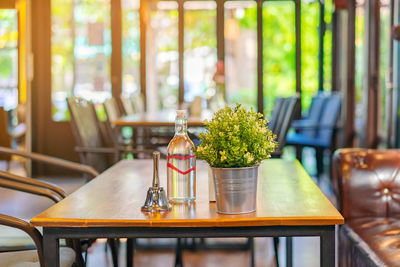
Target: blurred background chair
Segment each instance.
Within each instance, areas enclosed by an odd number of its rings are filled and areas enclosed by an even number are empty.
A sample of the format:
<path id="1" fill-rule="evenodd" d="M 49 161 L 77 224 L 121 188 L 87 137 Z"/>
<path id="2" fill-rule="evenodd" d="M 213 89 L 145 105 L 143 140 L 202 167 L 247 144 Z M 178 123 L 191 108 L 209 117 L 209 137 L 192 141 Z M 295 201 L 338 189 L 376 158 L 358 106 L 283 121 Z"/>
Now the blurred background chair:
<path id="1" fill-rule="evenodd" d="M 120 97 L 119 99 L 124 115 L 134 115 L 135 113 L 134 104 L 132 103 L 132 99 L 127 97 Z"/>
<path id="2" fill-rule="evenodd" d="M 274 107 L 271 117 L 271 120 L 268 126 L 272 132 L 276 135 L 276 140 L 278 143 L 278 147 L 272 155 L 272 157 L 276 158 L 280 158 L 283 152 L 283 149 L 286 144 L 286 140 L 288 132 L 294 117 L 295 112 L 298 107 L 299 103 L 299 99 L 296 95 L 292 97 L 282 98 L 277 98 Z"/>
<path id="3" fill-rule="evenodd" d="M 91 166 L 99 172 L 103 171 L 120 159 L 120 152 L 124 150 L 125 148 L 119 146 L 112 133 L 108 138 L 107 129 L 102 127 L 96 113 L 93 103 L 80 98 L 73 97 L 67 99 L 68 106 L 71 118 L 70 122 L 77 145 L 74 150 L 79 153 L 81 163 Z"/>
<path id="4" fill-rule="evenodd" d="M 334 142 L 338 128 L 337 125 L 341 109 L 341 103 L 342 101 L 340 93 L 333 93 L 323 101 L 323 107 L 320 112 L 321 114 L 317 122 L 310 120 L 305 123 L 297 123 L 296 126 L 299 132 L 293 133 L 289 133 L 286 140 L 286 144 L 294 146 L 301 151 L 305 147 L 310 147 L 315 149 L 315 155 L 317 170 L 317 174 L 318 178 L 323 172 L 323 156 L 325 150 L 329 150 L 331 156 L 335 147 Z M 298 158 L 301 162 L 301 153 L 298 153 Z"/>

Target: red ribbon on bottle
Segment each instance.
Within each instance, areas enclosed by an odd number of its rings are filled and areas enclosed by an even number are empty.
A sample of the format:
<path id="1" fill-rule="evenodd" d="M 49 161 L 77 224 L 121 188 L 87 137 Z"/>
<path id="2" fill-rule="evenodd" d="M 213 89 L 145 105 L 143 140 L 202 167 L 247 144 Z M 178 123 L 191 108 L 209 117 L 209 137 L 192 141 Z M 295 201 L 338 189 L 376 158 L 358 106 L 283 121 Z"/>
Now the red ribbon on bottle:
<path id="1" fill-rule="evenodd" d="M 177 168 L 170 163 L 168 161 L 167 166 L 167 167 L 172 169 L 178 172 L 183 175 L 185 175 L 195 170 L 197 168 L 195 167 L 194 167 L 186 171 L 182 171 Z M 176 158 L 182 160 L 186 160 L 191 158 L 195 158 L 195 156 L 193 155 L 191 155 L 184 157 L 177 155 L 173 155 L 171 156 L 167 156 L 167 159 L 171 159 Z"/>
<path id="2" fill-rule="evenodd" d="M 185 175 L 195 170 L 197 168 L 195 167 L 194 167 L 186 171 L 182 171 L 177 168 L 170 163 L 167 163 L 167 167 L 172 169 L 182 174 L 183 175 Z"/>

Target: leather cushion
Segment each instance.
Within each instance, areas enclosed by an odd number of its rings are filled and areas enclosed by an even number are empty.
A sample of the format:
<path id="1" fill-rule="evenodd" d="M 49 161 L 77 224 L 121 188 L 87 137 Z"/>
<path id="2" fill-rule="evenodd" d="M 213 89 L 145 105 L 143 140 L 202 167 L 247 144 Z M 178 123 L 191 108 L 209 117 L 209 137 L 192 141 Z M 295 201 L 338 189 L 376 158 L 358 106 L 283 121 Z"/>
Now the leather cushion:
<path id="1" fill-rule="evenodd" d="M 371 218 L 364 218 L 350 219 L 346 221 L 348 228 L 347 234 L 352 241 L 357 244 L 360 250 L 362 250 L 365 257 L 372 261 L 378 266 L 400 266 L 400 218 L 387 218 L 383 217 L 375 218 L 369 217 Z M 346 256 L 342 254 L 347 252 L 342 250 L 341 257 Z M 343 245 L 341 241 L 341 246 Z"/>
<path id="2" fill-rule="evenodd" d="M 339 194 L 340 206 L 341 212 L 346 219 L 361 217 L 400 217 L 400 150 L 388 150 L 384 151 L 360 149 L 344 149 L 336 152 L 334 163 L 337 167 L 333 169 L 334 173 L 333 178 L 336 193 Z"/>
<path id="3" fill-rule="evenodd" d="M 22 251 L 10 252 L 0 253 L 0 267 L 39 267 L 40 265 L 38 257 L 37 250 L 25 250 L 27 251 Z M 66 247 L 62 247 L 60 250 L 60 267 L 71 267 L 75 260 L 75 251 L 70 248 Z"/>

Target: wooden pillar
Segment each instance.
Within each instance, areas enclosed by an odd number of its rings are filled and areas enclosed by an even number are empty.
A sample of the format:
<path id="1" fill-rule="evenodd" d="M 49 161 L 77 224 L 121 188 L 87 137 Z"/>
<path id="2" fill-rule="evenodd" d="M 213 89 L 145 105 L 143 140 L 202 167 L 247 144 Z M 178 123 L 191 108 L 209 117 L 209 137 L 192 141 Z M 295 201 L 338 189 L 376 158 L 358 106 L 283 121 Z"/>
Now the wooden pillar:
<path id="1" fill-rule="evenodd" d="M 355 134 L 355 102 L 356 104 L 355 95 L 355 26 L 356 4 L 355 0 L 347 0 L 348 21 L 347 22 L 347 76 L 345 98 L 345 104 L 344 102 L 346 112 L 345 116 L 344 139 L 344 145 L 347 147 L 352 147 L 353 145 Z"/>
<path id="2" fill-rule="evenodd" d="M 364 125 L 366 134 L 364 146 L 368 148 L 376 148 L 379 142 L 378 133 L 379 103 L 379 74 L 380 66 L 379 62 L 380 42 L 380 4 L 379 0 L 370 0 L 366 2 L 365 44 L 364 57 L 366 60 L 366 66 L 364 78 L 364 82 L 365 88 L 363 88 L 365 96 L 364 109 L 364 113 L 366 116 Z"/>
<path id="3" fill-rule="evenodd" d="M 121 0 L 111 0 L 111 40 L 112 44 L 111 65 L 111 74 L 112 96 L 115 97 L 119 97 L 122 92 L 122 13 Z"/>

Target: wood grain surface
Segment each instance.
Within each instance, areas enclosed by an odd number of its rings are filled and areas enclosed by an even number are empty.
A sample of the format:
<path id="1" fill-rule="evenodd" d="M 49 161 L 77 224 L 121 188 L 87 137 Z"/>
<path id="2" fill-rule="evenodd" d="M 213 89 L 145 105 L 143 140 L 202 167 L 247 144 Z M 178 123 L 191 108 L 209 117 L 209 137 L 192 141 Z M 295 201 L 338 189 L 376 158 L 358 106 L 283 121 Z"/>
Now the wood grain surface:
<path id="1" fill-rule="evenodd" d="M 328 225 L 343 224 L 344 220 L 341 215 L 315 184 L 298 161 L 287 161 L 280 159 L 271 159 L 263 161 L 259 169 L 259 175 L 257 199 L 257 211 L 249 214 L 233 215 L 224 215 L 216 213 L 216 204 L 208 202 L 208 165 L 202 161 L 197 161 L 197 198 L 195 203 L 191 205 L 173 205 L 171 212 L 150 214 L 141 212 L 140 208 L 144 203 L 147 190 L 152 180 L 152 160 L 125 160 L 121 161 L 81 188 L 57 204 L 48 209 L 31 220 L 35 226 L 54 227 L 200 227 L 266 226 L 279 225 Z M 160 165 L 161 184 L 166 190 L 166 162 L 161 160 Z"/>
<path id="2" fill-rule="evenodd" d="M 138 126 L 136 127 L 145 126 L 174 126 L 175 124 L 176 110 L 162 110 L 155 113 L 136 114 L 122 117 L 117 120 L 112 121 L 113 124 L 119 126 Z M 203 110 L 201 117 L 188 117 L 188 126 L 197 127 L 204 126 L 204 120 L 212 118 L 212 112 L 208 110 Z"/>

